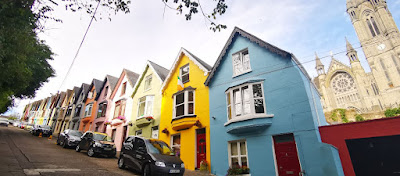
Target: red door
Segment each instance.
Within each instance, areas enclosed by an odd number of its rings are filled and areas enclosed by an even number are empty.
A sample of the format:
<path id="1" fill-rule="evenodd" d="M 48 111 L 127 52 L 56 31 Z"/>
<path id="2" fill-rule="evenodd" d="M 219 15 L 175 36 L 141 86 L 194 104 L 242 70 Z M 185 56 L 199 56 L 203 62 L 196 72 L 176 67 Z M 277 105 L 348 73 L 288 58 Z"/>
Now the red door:
<path id="1" fill-rule="evenodd" d="M 201 129 L 197 131 L 197 168 L 200 168 L 200 164 L 202 160 L 206 161 L 206 136 L 205 129 Z"/>
<path id="2" fill-rule="evenodd" d="M 297 150 L 296 145 L 293 134 L 287 134 L 283 135 L 275 136 L 273 137 L 274 141 L 275 155 L 277 163 L 277 167 L 279 176 L 299 176 L 301 172 L 301 171 Z"/>

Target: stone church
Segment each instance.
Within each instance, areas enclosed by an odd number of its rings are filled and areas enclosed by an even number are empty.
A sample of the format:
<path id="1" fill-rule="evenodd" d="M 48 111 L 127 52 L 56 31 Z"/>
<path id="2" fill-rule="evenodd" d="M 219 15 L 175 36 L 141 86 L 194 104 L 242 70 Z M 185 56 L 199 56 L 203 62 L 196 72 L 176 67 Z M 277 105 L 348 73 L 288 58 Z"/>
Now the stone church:
<path id="1" fill-rule="evenodd" d="M 383 116 L 383 112 L 388 108 L 398 107 L 400 104 L 400 36 L 399 31 L 389 10 L 385 0 L 346 0 L 347 11 L 360 42 L 367 61 L 371 71 L 367 73 L 361 65 L 357 52 L 346 38 L 347 56 L 350 62 L 350 66 L 342 63 L 332 57 L 328 70 L 325 72 L 324 66 L 316 54 L 316 68 L 318 75 L 314 80 L 315 85 L 317 86 L 322 97 L 323 110 L 326 115 L 336 109 L 352 109 L 358 114 L 364 114 L 370 118 L 379 118 Z"/>

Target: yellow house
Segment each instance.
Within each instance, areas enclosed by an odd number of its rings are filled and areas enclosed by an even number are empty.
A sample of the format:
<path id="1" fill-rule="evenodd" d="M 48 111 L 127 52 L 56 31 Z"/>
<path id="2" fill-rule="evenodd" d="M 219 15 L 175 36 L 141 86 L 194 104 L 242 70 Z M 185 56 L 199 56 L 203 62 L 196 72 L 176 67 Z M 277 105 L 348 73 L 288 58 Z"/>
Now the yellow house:
<path id="1" fill-rule="evenodd" d="M 169 70 L 150 61 L 147 61 L 146 67 L 135 85 L 134 90 L 132 96 L 133 99 L 132 116 L 131 118 L 132 126 L 129 131 L 129 135 L 144 136 L 142 137 L 158 139 L 159 133 L 159 126 L 161 114 L 161 108 L 162 96 L 160 93 L 160 89 L 165 79 L 169 72 Z"/>
<path id="2" fill-rule="evenodd" d="M 211 68 L 208 64 L 198 58 L 182 47 L 161 88 L 162 98 L 161 117 L 159 138 L 169 144 L 174 150 L 176 155 L 180 156 L 184 163 L 186 169 L 193 170 L 200 167 L 200 163 L 207 163 L 209 169 L 210 161 L 209 110 L 209 90 L 204 84 Z M 178 84 L 178 77 L 180 80 L 180 84 Z M 183 88 L 178 85 L 183 85 Z"/>

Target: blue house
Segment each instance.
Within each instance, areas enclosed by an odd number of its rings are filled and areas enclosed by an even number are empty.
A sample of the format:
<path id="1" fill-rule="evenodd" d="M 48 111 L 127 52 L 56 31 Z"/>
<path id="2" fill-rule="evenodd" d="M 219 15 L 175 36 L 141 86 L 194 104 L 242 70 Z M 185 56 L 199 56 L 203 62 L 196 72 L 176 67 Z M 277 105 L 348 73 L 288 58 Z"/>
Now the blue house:
<path id="1" fill-rule="evenodd" d="M 318 127 L 327 124 L 322 110 L 319 94 L 307 73 L 293 54 L 278 48 L 236 27 L 222 50 L 205 83 L 209 87 L 210 115 L 211 173 L 217 175 L 228 175 L 228 168 L 231 173 L 239 173 L 244 175 L 261 176 L 279 175 L 308 176 L 343 175 L 343 172 L 337 149 L 328 144 L 322 143 Z"/>

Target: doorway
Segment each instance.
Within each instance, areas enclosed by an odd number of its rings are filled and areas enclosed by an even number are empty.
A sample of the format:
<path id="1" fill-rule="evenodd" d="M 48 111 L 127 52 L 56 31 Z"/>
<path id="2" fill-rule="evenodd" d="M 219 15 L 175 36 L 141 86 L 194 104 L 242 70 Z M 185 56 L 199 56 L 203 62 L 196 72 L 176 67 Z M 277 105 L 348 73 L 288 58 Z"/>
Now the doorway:
<path id="1" fill-rule="evenodd" d="M 296 144 L 293 134 L 285 134 L 281 135 L 273 136 L 274 144 L 275 154 L 277 165 L 278 175 L 281 176 L 299 176 L 301 173 L 301 169 L 298 156 Z"/>
<path id="2" fill-rule="evenodd" d="M 197 129 L 196 132 L 196 139 L 197 147 L 196 152 L 197 164 L 197 168 L 200 168 L 200 164 L 202 160 L 206 161 L 206 145 L 206 132 L 205 128 L 201 128 L 203 129 Z"/>

